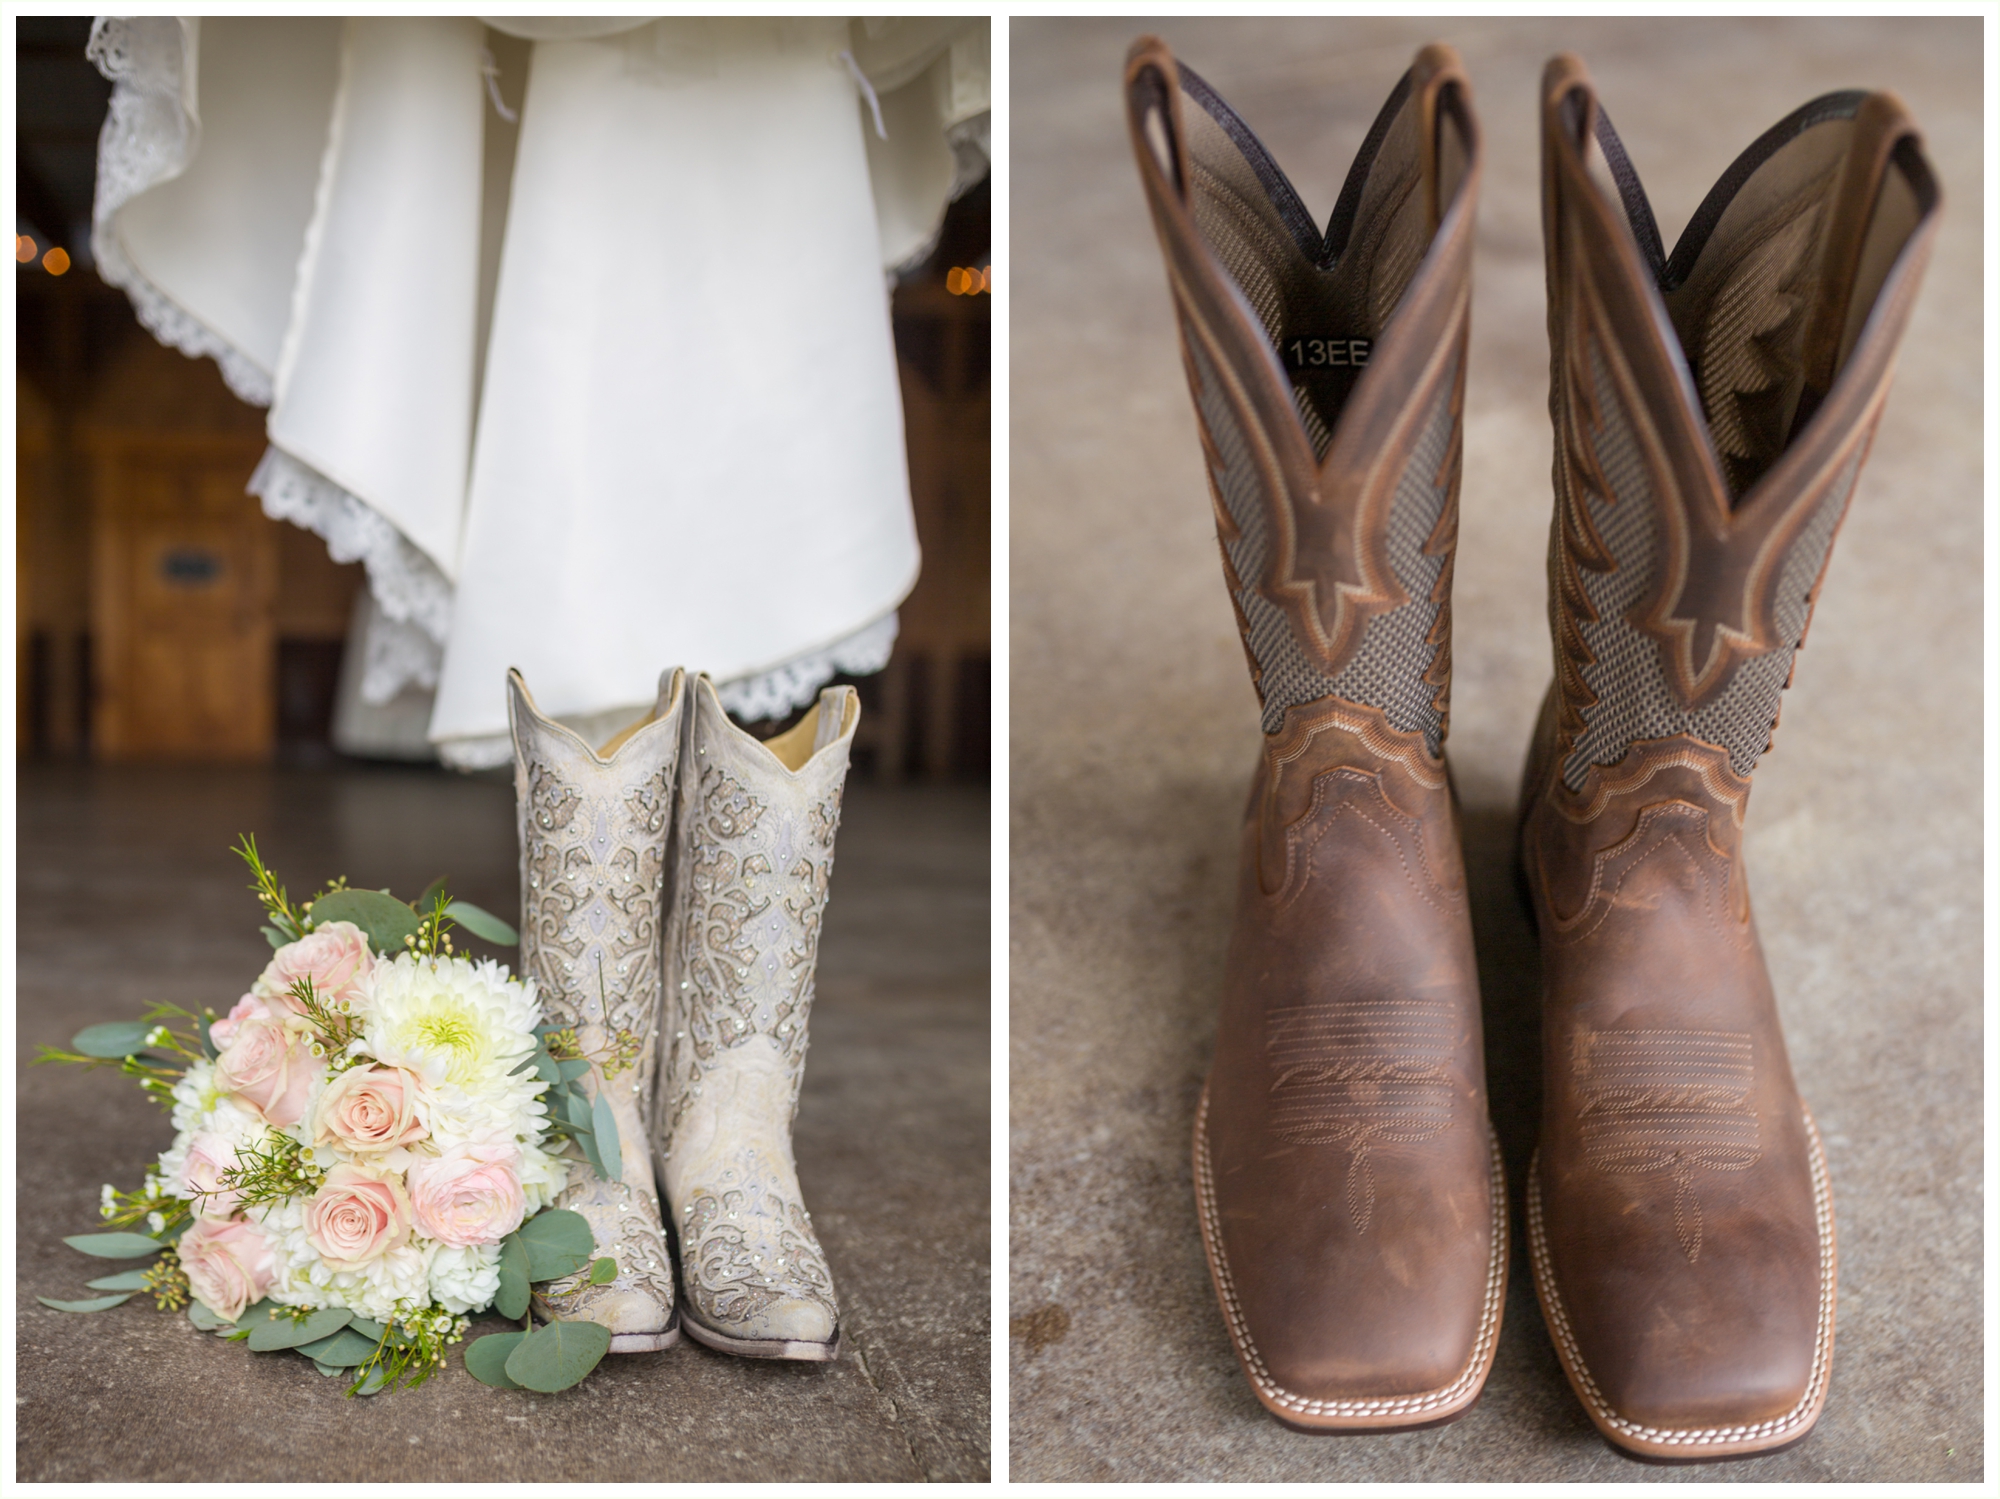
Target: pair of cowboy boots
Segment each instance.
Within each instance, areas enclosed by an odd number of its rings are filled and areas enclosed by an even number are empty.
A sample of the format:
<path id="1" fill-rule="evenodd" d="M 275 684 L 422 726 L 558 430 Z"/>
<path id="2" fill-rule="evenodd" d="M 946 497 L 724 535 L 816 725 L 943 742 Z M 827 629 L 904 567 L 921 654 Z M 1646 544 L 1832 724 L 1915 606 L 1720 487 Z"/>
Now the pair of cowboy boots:
<path id="1" fill-rule="evenodd" d="M 1834 1305 L 1834 1227 L 1823 1155 L 1792 1078 L 1745 887 L 1741 839 L 1746 799 L 1877 416 L 1937 219 L 1938 192 L 1909 115 L 1891 94 L 1838 93 L 1813 101 L 1765 133 L 1723 176 L 1668 259 L 1643 191 L 1579 61 L 1565 54 L 1546 68 L 1541 105 L 1556 497 L 1549 560 L 1555 677 L 1528 760 L 1518 840 L 1543 951 L 1544 1115 L 1525 1196 L 1534 1280 L 1562 1366 L 1601 1434 L 1633 1456 L 1689 1462 L 1769 1452 L 1807 1434 L 1828 1388 Z M 1264 744 L 1242 830 L 1241 873 L 1214 1063 L 1196 1115 L 1194 1169 L 1200 1229 L 1230 1335 L 1257 1398 L 1282 1422 L 1315 1431 L 1395 1431 L 1454 1420 L 1477 1400 L 1495 1353 L 1508 1260 L 1506 1185 L 1486 1103 L 1479 997 L 1453 790 L 1443 753 L 1479 130 L 1464 69 L 1448 46 L 1422 49 L 1369 132 L 1323 235 L 1244 122 L 1156 38 L 1132 48 L 1125 81 L 1133 146 L 1163 252 L 1208 466 L 1225 576 L 1262 706 Z"/>
<path id="2" fill-rule="evenodd" d="M 583 1214 L 618 1274 L 602 1285 L 581 1274 L 540 1289 L 534 1309 L 545 1320 L 595 1320 L 612 1330 L 611 1352 L 662 1350 L 686 1333 L 707 1347 L 744 1356 L 823 1362 L 839 1356 L 839 1311 L 829 1272 L 800 1193 L 791 1139 L 807 1043 L 818 941 L 858 704 L 852 688 L 827 689 L 797 726 L 761 743 L 728 720 L 708 676 L 663 672 L 654 711 L 598 749 L 538 711 L 519 672 L 508 673 L 522 872 L 521 968 L 536 984 L 547 1023 L 571 1027 L 593 1065 L 586 1077 L 617 1123 L 622 1174 L 602 1180 L 571 1144 L 569 1182 L 553 1205 Z"/>

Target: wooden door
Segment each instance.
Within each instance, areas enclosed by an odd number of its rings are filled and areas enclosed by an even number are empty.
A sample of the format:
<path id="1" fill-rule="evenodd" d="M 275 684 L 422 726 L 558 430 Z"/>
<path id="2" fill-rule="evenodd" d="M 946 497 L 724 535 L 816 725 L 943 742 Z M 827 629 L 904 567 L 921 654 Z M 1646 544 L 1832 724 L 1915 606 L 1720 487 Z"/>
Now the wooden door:
<path id="1" fill-rule="evenodd" d="M 157 758 L 250 761 L 269 759 L 275 738 L 275 528 L 243 488 L 262 447 L 236 439 L 178 439 L 151 435 L 122 438 L 105 435 L 94 441 L 96 508 L 93 604 L 94 661 L 94 741 L 98 754 L 107 759 Z"/>

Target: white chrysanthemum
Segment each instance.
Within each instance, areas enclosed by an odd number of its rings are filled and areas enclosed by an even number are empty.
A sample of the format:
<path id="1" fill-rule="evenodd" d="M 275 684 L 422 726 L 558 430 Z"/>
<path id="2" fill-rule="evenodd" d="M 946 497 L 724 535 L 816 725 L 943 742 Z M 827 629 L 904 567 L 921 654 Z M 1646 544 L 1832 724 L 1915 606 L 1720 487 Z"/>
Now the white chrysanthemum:
<path id="1" fill-rule="evenodd" d="M 541 1078 L 532 1070 L 514 1071 L 534 1050 L 538 1011 L 532 984 L 511 979 L 506 968 L 490 960 L 434 959 L 406 954 L 390 963 L 378 964 L 369 980 L 369 1020 L 358 1049 L 382 1064 L 408 1068 L 422 1080 L 416 1107 L 437 1150 L 472 1142 L 527 1142 L 538 1138 L 545 1128 Z"/>
<path id="2" fill-rule="evenodd" d="M 495 1245 L 450 1246 L 441 1244 L 431 1258 L 429 1284 L 430 1297 L 449 1312 L 462 1314 L 489 1306 L 497 1294 L 499 1283 L 499 1248 Z"/>
<path id="3" fill-rule="evenodd" d="M 421 1238 L 389 1251 L 355 1271 L 333 1270 L 306 1237 L 304 1215 L 307 1199 L 296 1199 L 278 1206 L 251 1210 L 249 1215 L 262 1223 L 273 1244 L 277 1275 L 268 1296 L 283 1305 L 348 1308 L 360 1315 L 384 1322 L 394 1316 L 398 1306 L 420 1307 L 428 1303 L 431 1261 L 439 1246 Z"/>

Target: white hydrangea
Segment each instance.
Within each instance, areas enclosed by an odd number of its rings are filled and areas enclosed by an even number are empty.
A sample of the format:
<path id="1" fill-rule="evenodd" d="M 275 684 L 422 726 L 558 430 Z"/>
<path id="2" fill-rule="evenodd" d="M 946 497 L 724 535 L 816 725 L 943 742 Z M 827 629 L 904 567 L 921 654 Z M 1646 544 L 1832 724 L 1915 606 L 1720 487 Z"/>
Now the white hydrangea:
<path id="1" fill-rule="evenodd" d="M 562 1158 L 525 1142 L 520 1145 L 520 1178 L 523 1190 L 526 1216 L 530 1217 L 550 1206 L 566 1184 L 570 1165 Z"/>
<path id="2" fill-rule="evenodd" d="M 440 1246 L 419 1238 L 384 1253 L 355 1271 L 332 1270 L 306 1236 L 304 1221 L 306 1199 L 296 1199 L 273 1207 L 252 1209 L 248 1215 L 260 1221 L 273 1244 L 277 1272 L 269 1297 L 283 1305 L 348 1308 L 359 1315 L 385 1322 L 395 1315 L 398 1304 L 421 1306 L 429 1299 L 431 1261 Z"/>
<path id="3" fill-rule="evenodd" d="M 430 1262 L 429 1287 L 431 1299 L 451 1312 L 461 1314 L 488 1306 L 497 1294 L 499 1286 L 499 1246 L 463 1246 L 438 1245 Z"/>
<path id="4" fill-rule="evenodd" d="M 269 1127 L 259 1115 L 216 1088 L 213 1062 L 206 1059 L 191 1064 L 172 1089 L 174 1104 L 172 1119 L 177 1131 L 173 1144 L 158 1158 L 164 1189 L 179 1197 L 190 1140 L 198 1133 L 214 1133 L 232 1142 L 238 1149 L 261 1142 Z"/>

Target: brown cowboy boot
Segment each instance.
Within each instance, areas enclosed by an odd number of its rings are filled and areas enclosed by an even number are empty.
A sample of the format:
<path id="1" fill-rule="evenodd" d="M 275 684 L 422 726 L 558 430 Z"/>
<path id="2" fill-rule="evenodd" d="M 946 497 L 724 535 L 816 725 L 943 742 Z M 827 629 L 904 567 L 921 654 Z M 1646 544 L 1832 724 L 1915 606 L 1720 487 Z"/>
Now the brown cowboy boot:
<path id="1" fill-rule="evenodd" d="M 1282 1422 L 1317 1431 L 1388 1431 L 1448 1422 L 1476 1401 L 1493 1358 L 1506 1273 L 1505 1188 L 1485 1100 L 1481 1021 L 1457 822 L 1442 753 L 1449 681 L 1449 618 L 1478 140 L 1466 78 L 1448 47 L 1425 47 L 1376 119 L 1322 237 L 1278 168 L 1236 115 L 1154 38 L 1132 48 L 1125 78 L 1134 149 L 1163 250 L 1210 472 L 1224 570 L 1263 707 L 1264 746 L 1243 829 L 1238 903 L 1213 1066 L 1197 1117 L 1193 1152 L 1198 1211 L 1210 1267 L 1232 1340 L 1258 1399 Z"/>
<path id="2" fill-rule="evenodd" d="M 1545 1101 L 1540 1150 L 1528 1184 L 1528 1237 L 1538 1293 L 1561 1362 L 1597 1428 L 1614 1445 L 1646 1459 L 1693 1461 L 1745 1456 L 1787 1446 L 1809 1432 L 1826 1396 L 1834 1324 L 1834 1225 L 1823 1153 L 1793 1081 L 1745 884 L 1740 840 L 1752 769 L 1769 741 L 1832 543 L 1889 386 L 1892 362 L 1935 230 L 1938 193 L 1909 115 L 1891 94 L 1836 93 L 1809 103 L 1762 136 L 1722 177 L 1667 260 L 1643 192 L 1578 60 L 1562 55 L 1545 71 L 1542 103 L 1556 500 L 1549 564 L 1556 675 L 1526 771 L 1521 847 L 1543 949 Z"/>

